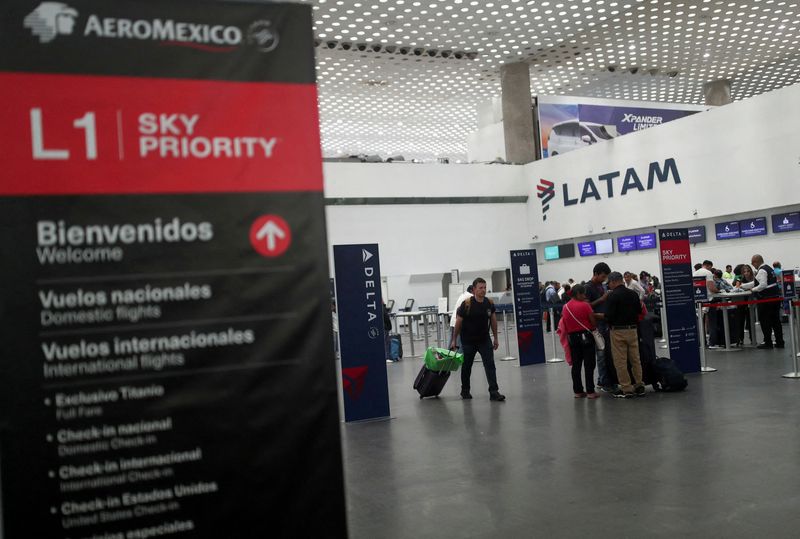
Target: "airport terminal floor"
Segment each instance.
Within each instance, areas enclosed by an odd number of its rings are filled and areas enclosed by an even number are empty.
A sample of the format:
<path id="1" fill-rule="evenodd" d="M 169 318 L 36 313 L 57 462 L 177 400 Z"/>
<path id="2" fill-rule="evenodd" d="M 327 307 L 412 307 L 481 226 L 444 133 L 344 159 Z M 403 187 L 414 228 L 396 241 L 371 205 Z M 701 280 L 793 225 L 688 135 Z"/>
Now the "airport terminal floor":
<path id="1" fill-rule="evenodd" d="M 573 398 L 568 367 L 563 363 L 519 367 L 517 362 L 496 362 L 500 389 L 509 398 L 506 402 L 489 402 L 483 370 L 479 364 L 472 371 L 472 401 L 460 400 L 458 373 L 450 378 L 440 398 L 420 401 L 411 387 L 422 361 L 411 357 L 388 366 L 392 420 L 342 425 L 350 534 L 352 538 L 531 537 L 797 537 L 800 521 L 800 415 L 797 398 L 798 381 L 780 378 L 791 369 L 790 350 L 759 350 L 747 347 L 738 352 L 708 352 L 708 364 L 718 369 L 715 373 L 688 375 L 689 387 L 683 393 L 656 393 L 648 386 L 647 398 L 615 399 L 605 395 L 595 401 Z M 553 353 L 549 336 L 545 336 L 548 357 Z"/>

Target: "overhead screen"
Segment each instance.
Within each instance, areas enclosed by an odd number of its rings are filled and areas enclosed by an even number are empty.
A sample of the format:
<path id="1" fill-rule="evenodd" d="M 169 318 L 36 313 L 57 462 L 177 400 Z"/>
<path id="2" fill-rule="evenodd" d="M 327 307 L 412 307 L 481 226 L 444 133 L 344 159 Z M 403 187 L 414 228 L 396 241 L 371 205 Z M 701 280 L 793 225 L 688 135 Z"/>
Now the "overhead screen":
<path id="1" fill-rule="evenodd" d="M 571 243 L 567 244 L 563 244 L 558 246 L 559 250 L 559 258 L 570 258 L 575 257 L 575 245 Z"/>
<path id="2" fill-rule="evenodd" d="M 741 237 L 749 237 L 765 235 L 767 234 L 767 226 L 765 217 L 759 217 L 739 221 L 739 226 Z"/>
<path id="3" fill-rule="evenodd" d="M 800 230 L 800 212 L 794 212 L 790 213 L 771 215 L 772 223 L 772 229 L 773 233 L 780 233 Z"/>
<path id="4" fill-rule="evenodd" d="M 619 252 L 626 252 L 633 251 L 637 249 L 635 236 L 622 236 L 617 238 L 617 248 Z"/>
<path id="5" fill-rule="evenodd" d="M 559 253 L 559 246 L 555 245 L 550 246 L 545 246 L 544 251 L 544 256 L 545 260 L 556 260 L 560 258 Z"/>
<path id="6" fill-rule="evenodd" d="M 597 253 L 595 245 L 595 242 L 584 242 L 582 243 L 578 243 L 578 250 L 581 257 L 590 256 L 596 255 Z"/>
<path id="7" fill-rule="evenodd" d="M 613 253 L 613 242 L 611 238 L 607 239 L 599 240 L 595 241 L 596 249 L 596 254 L 608 254 Z"/>
<path id="8" fill-rule="evenodd" d="M 715 234 L 717 240 L 725 240 L 738 238 L 740 237 L 739 224 L 736 220 L 732 222 L 718 223 L 715 224 Z"/>
<path id="9" fill-rule="evenodd" d="M 706 229 L 704 225 L 690 228 L 688 230 L 688 235 L 690 243 L 703 243 L 707 241 L 706 236 Z"/>
<path id="10" fill-rule="evenodd" d="M 649 233 L 647 234 L 641 234 L 636 237 L 636 246 L 638 250 L 647 249 L 652 249 L 656 248 L 656 233 Z"/>
<path id="11" fill-rule="evenodd" d="M 545 246 L 544 251 L 544 256 L 545 260 L 556 260 L 566 258 L 571 258 L 575 256 L 575 245 L 570 243 L 570 244 L 555 245 Z"/>

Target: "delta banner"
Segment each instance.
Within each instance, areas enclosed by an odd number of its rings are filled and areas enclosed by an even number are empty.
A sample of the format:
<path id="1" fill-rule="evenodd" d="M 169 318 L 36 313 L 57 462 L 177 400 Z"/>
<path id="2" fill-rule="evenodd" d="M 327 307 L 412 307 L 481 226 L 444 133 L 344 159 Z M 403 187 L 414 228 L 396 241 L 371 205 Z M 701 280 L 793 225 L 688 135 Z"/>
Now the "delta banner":
<path id="1" fill-rule="evenodd" d="M 688 229 L 663 229 L 658 231 L 662 278 L 662 286 L 667 322 L 670 357 L 684 373 L 700 372 L 699 344 L 695 305 L 696 284 L 693 279 Z"/>
<path id="2" fill-rule="evenodd" d="M 512 283 L 517 332 L 517 341 L 521 366 L 546 362 L 542 321 L 542 309 L 539 291 L 539 280 L 536 249 L 531 249 L 510 251 Z"/>
<path id="3" fill-rule="evenodd" d="M 0 468 L 4 537 L 158 537 L 347 536 L 329 300 L 320 150 L 317 120 L 311 6 L 294 4 L 170 0 L 157 2 L 68 0 L 63 2 L 13 1 L 0 5 L 0 162 L 0 226 L 2 301 L 0 305 Z"/>
<path id="4" fill-rule="evenodd" d="M 346 422 L 390 417 L 384 337 L 383 310 L 378 244 L 362 244 L 357 245 L 337 245 L 333 246 L 336 294 L 336 307 L 339 324 L 339 333 L 342 379 L 342 388 Z"/>
<path id="5" fill-rule="evenodd" d="M 541 158 L 565 153 L 579 148 L 614 138 L 629 133 L 646 129 L 697 113 L 702 109 L 676 109 L 659 107 L 654 103 L 652 107 L 590 104 L 577 102 L 569 103 L 561 97 L 552 103 L 545 97 L 538 100 L 539 132 L 541 139 Z"/>

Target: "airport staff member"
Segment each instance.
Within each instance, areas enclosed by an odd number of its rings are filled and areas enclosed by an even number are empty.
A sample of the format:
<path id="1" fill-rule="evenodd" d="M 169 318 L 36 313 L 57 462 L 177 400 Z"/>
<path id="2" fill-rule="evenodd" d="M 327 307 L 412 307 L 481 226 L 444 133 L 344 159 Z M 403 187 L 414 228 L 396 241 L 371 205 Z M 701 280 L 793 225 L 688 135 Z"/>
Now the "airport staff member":
<path id="1" fill-rule="evenodd" d="M 754 268 L 758 268 L 754 281 L 747 283 L 737 283 L 737 287 L 746 290 L 752 290 L 753 294 L 759 299 L 777 298 L 781 296 L 781 287 L 772 267 L 765 263 L 761 255 L 757 254 L 752 256 L 751 263 Z M 781 348 L 785 347 L 780 317 L 781 302 L 776 300 L 771 302 L 757 304 L 758 317 L 764 337 L 764 342 L 758 345 L 759 349 L 773 349 L 772 335 L 774 331 L 775 337 L 774 347 Z"/>
<path id="2" fill-rule="evenodd" d="M 638 341 L 638 318 L 642 311 L 642 305 L 637 294 L 625 286 L 622 275 L 618 272 L 611 272 L 608 278 L 608 286 L 611 291 L 606 301 L 605 321 L 609 324 L 613 361 L 620 387 L 611 394 L 615 397 L 620 398 L 645 395 Z M 631 381 L 628 370 L 629 364 L 635 380 Z"/>
<path id="3" fill-rule="evenodd" d="M 473 297 L 467 299 L 458 307 L 456 321 L 450 348 L 455 350 L 458 337 L 461 336 L 464 361 L 461 371 L 461 399 L 471 399 L 470 386 L 471 372 L 476 353 L 480 353 L 489 387 L 490 401 L 505 401 L 505 396 L 499 393 L 493 353 L 499 346 L 496 314 L 496 310 L 492 301 L 486 297 L 486 281 L 481 278 L 476 278 L 473 283 Z M 494 339 L 494 343 L 490 340 L 489 333 L 490 326 Z"/>

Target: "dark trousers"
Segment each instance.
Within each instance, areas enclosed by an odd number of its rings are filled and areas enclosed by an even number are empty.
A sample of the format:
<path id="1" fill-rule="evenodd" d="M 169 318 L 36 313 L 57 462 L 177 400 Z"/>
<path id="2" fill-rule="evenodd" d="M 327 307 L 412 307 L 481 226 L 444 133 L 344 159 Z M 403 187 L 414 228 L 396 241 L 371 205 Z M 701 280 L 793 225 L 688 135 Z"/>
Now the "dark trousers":
<path id="1" fill-rule="evenodd" d="M 757 304 L 757 312 L 764 338 L 765 344 L 772 344 L 772 334 L 774 331 L 775 337 L 775 344 L 780 345 L 784 345 L 784 341 L 780 317 L 780 302 L 761 303 Z"/>
<path id="2" fill-rule="evenodd" d="M 737 306 L 735 312 L 734 321 L 734 327 L 732 339 L 735 343 L 744 343 L 744 337 L 745 329 L 750 327 L 749 308 L 745 304 L 744 306 Z"/>
<path id="3" fill-rule="evenodd" d="M 494 392 L 498 391 L 498 385 L 496 375 L 496 369 L 493 356 L 493 344 L 488 337 L 484 342 L 478 344 L 466 342 L 462 342 L 462 346 L 464 357 L 464 362 L 461 369 L 461 378 L 462 392 L 470 391 L 470 384 L 471 372 L 476 353 L 480 354 L 488 383 L 490 392 Z"/>
<path id="4" fill-rule="evenodd" d="M 571 333 L 568 336 L 572 362 L 571 372 L 573 383 L 573 390 L 575 394 L 584 392 L 581 375 L 583 366 L 586 389 L 586 393 L 592 393 L 595 391 L 594 382 L 594 372 L 596 364 L 594 339 L 591 333 L 586 331 Z"/>
<path id="5" fill-rule="evenodd" d="M 547 333 L 551 331 L 551 323 L 552 321 L 552 328 L 557 328 L 561 318 L 562 314 L 562 310 L 563 306 L 545 303 L 543 307 L 547 312 L 546 329 Z M 550 313 L 552 308 L 553 316 L 553 320 L 551 320 Z"/>

